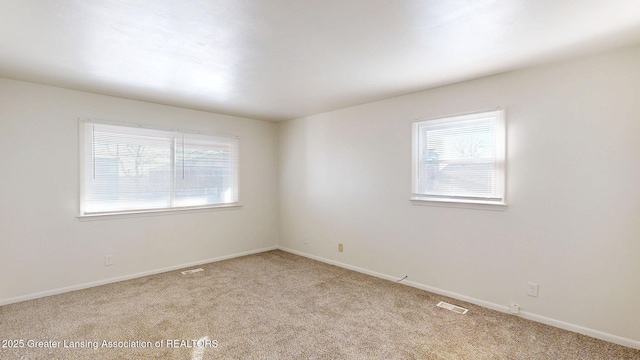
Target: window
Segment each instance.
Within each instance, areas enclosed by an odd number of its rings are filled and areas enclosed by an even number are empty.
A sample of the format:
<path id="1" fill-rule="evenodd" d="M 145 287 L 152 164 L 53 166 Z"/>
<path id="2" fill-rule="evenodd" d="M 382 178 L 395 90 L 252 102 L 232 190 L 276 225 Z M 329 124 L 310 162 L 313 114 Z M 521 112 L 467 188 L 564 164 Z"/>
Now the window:
<path id="1" fill-rule="evenodd" d="M 413 126 L 413 193 L 412 200 L 505 205 L 505 130 L 503 109 L 445 117 L 415 122 Z"/>
<path id="2" fill-rule="evenodd" d="M 238 205 L 238 137 L 205 135 L 174 130 L 165 130 L 83 121 L 81 125 L 81 185 L 81 216 L 148 211 L 184 209 Z"/>

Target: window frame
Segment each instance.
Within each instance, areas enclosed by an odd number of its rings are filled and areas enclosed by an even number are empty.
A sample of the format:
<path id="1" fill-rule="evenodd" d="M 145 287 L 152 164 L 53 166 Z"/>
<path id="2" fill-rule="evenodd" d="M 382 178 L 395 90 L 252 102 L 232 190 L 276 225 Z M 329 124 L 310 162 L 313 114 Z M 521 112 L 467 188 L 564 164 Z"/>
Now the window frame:
<path id="1" fill-rule="evenodd" d="M 412 124 L 412 170 L 411 193 L 410 201 L 415 205 L 428 205 L 469 208 L 487 210 L 505 210 L 507 206 L 506 198 L 507 166 L 507 134 L 505 110 L 502 106 L 491 109 L 415 120 Z M 496 146 L 496 158 L 494 166 L 497 161 L 499 175 L 497 189 L 500 196 L 493 198 L 447 195 L 439 195 L 416 192 L 419 181 L 420 155 L 420 126 L 429 123 L 433 125 L 440 125 L 460 123 L 488 116 L 495 116 L 493 121 L 494 129 L 494 139 Z"/>
<path id="2" fill-rule="evenodd" d="M 79 143 L 79 187 L 78 218 L 81 220 L 92 219 L 155 215 L 174 214 L 189 212 L 196 212 L 216 210 L 237 209 L 241 207 L 241 176 L 240 172 L 241 144 L 240 137 L 236 135 L 171 128 L 160 127 L 121 122 L 109 121 L 92 118 L 79 118 L 78 125 L 79 131 L 78 135 Z M 132 209 L 111 211 L 89 212 L 85 212 L 85 164 L 87 153 L 86 145 L 85 130 L 87 124 L 93 124 L 125 127 L 153 131 L 170 132 L 180 134 L 187 134 L 202 137 L 228 138 L 235 140 L 235 174 L 236 201 L 227 203 L 212 204 L 189 206 L 178 206 L 159 208 Z M 175 158 L 172 153 L 170 167 L 175 168 Z M 172 191 L 176 190 L 172 186 Z"/>

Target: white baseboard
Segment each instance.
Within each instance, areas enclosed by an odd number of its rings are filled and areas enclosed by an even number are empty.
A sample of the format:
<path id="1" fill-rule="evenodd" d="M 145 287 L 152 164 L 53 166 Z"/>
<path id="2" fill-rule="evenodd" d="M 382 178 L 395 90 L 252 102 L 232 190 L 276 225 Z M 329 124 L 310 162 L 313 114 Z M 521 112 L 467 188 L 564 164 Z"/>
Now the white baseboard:
<path id="1" fill-rule="evenodd" d="M 336 266 L 387 280 L 398 281 L 396 277 L 377 272 L 340 262 L 324 258 L 281 246 L 274 246 L 199 261 L 118 277 L 86 283 L 5 299 L 0 299 L 0 306 L 30 300 L 98 286 L 142 277 L 225 260 L 273 250 L 277 249 Z M 519 315 L 524 318 L 566 330 L 571 331 L 620 345 L 640 350 L 640 341 L 634 340 L 550 318 L 533 313 L 521 311 Z M 509 307 L 474 298 L 445 290 L 410 281 L 403 281 L 402 284 L 456 299 L 501 312 L 509 313 Z"/>
<path id="2" fill-rule="evenodd" d="M 4 299 L 0 299 L 0 306 L 40 298 L 64 293 L 93 287 L 117 282 L 129 280 L 142 277 L 176 270 L 234 258 L 278 249 L 274 246 L 245 252 L 239 253 L 188 263 L 138 273 L 112 278 L 86 283 L 66 287 L 15 297 Z"/>
<path id="3" fill-rule="evenodd" d="M 528 312 L 521 311 L 520 316 L 527 319 L 562 329 L 574 332 L 616 344 L 640 350 L 640 341 L 622 337 L 615 335 L 592 329 L 569 323 Z"/>
<path id="4" fill-rule="evenodd" d="M 640 341 L 622 337 L 554 319 L 545 317 L 534 313 L 521 311 L 518 316 L 527 319 L 562 329 L 578 333 L 595 338 L 620 345 L 640 350 Z M 511 313 L 508 306 L 493 303 L 441 289 L 410 281 L 401 281 L 402 284 L 428 291 L 434 293 L 477 305 L 486 308 L 506 313 Z M 388 275 L 317 256 L 281 246 L 276 247 L 280 250 L 298 255 L 329 264 L 391 281 L 397 281 L 399 278 Z"/>

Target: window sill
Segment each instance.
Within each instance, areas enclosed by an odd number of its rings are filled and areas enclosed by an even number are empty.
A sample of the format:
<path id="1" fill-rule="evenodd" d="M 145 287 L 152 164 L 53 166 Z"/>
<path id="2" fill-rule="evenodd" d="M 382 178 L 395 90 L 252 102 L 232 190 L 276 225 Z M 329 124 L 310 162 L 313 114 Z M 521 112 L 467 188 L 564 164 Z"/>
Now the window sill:
<path id="1" fill-rule="evenodd" d="M 82 221 L 128 218 L 164 215 L 171 215 L 202 212 L 228 210 L 239 210 L 242 206 L 239 202 L 230 204 L 196 207 L 191 207 L 168 209 L 163 209 L 130 211 L 103 213 L 98 213 L 79 215 L 78 220 Z"/>
<path id="2" fill-rule="evenodd" d="M 496 211 L 506 211 L 508 205 L 505 202 L 476 200 L 458 199 L 451 199 L 435 198 L 424 196 L 415 196 L 410 198 L 410 200 L 413 205 L 424 206 L 432 206 L 449 207 Z"/>

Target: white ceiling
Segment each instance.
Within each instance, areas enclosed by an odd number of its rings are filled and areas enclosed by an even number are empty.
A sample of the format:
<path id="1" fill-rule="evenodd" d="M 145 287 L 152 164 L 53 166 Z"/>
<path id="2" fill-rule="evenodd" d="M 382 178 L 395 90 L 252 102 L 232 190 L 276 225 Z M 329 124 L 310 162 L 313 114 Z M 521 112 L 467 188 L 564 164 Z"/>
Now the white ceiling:
<path id="1" fill-rule="evenodd" d="M 441 85 L 498 73 L 553 60 L 640 43 L 640 0 L 191 0 L 0 0 L 0 76 L 104 94 L 266 120 L 285 120 L 405 94 Z"/>

